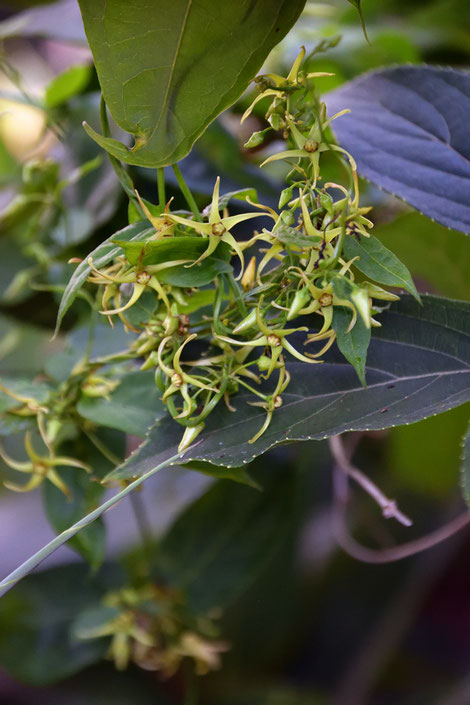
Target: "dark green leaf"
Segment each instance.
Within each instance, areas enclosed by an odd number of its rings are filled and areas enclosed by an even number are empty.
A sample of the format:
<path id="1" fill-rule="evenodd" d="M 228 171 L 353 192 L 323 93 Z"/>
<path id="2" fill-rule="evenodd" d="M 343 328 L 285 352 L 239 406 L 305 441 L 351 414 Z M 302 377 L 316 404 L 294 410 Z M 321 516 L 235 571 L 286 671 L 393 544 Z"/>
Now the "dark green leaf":
<path id="1" fill-rule="evenodd" d="M 230 412 L 221 406 L 210 418 L 197 444 L 185 454 L 185 461 L 202 460 L 218 465 L 241 466 L 279 443 L 295 440 L 320 439 L 350 430 L 376 430 L 414 422 L 460 405 L 470 399 L 470 304 L 425 295 L 422 307 L 406 295 L 381 316 L 382 328 L 374 329 L 369 348 L 366 371 L 367 389 L 359 385 L 354 369 L 346 364 L 340 352 L 332 348 L 322 365 L 311 367 L 298 363 L 290 364 L 292 383 L 283 395 L 284 405 L 275 412 L 271 425 L 259 440 L 248 446 L 248 441 L 263 422 L 265 413 L 245 404 L 251 397 L 240 392 L 236 398 L 237 412 Z M 110 476 L 114 479 L 125 478 L 143 474 L 174 453 L 182 434 L 182 429 L 166 416 L 152 429 L 145 444 Z"/>
<path id="2" fill-rule="evenodd" d="M 46 86 L 45 97 L 45 106 L 49 109 L 54 108 L 68 101 L 69 99 L 82 92 L 89 82 L 91 75 L 91 67 L 88 65 L 76 65 L 67 69 L 56 77 Z"/>
<path id="3" fill-rule="evenodd" d="M 56 331 L 57 333 L 64 316 L 72 304 L 76 297 L 79 290 L 85 282 L 91 271 L 87 259 L 92 256 L 94 266 L 98 268 L 103 267 L 118 255 L 122 250 L 112 242 L 117 236 L 121 241 L 138 240 L 142 240 L 152 234 L 154 228 L 149 228 L 147 221 L 141 221 L 132 224 L 112 235 L 103 242 L 86 258 L 76 268 L 70 279 L 62 297 L 58 313 Z"/>
<path id="4" fill-rule="evenodd" d="M 130 264 L 137 265 L 140 261 L 144 266 L 168 263 L 177 260 L 186 260 L 190 263 L 196 261 L 208 247 L 208 240 L 200 237 L 181 236 L 143 243 L 137 242 L 123 242 L 119 240 L 113 241 L 124 249 L 125 254 Z M 229 262 L 230 258 L 230 248 L 226 243 L 221 242 L 214 253 L 195 266 L 178 265 L 161 270 L 157 274 L 159 281 L 176 286 L 185 287 L 197 287 L 206 285 L 214 281 L 218 274 L 231 272 L 232 268 Z"/>
<path id="5" fill-rule="evenodd" d="M 236 3 L 225 3 L 203 0 L 180 0 L 170 3 L 159 0 L 145 0 L 138 5 L 122 0 L 107 3 L 103 0 L 80 0 L 82 16 L 106 103 L 118 125 L 135 137 L 135 146 L 130 149 L 116 140 L 103 137 L 87 126 L 88 133 L 105 149 L 123 162 L 150 167 L 163 166 L 177 162 L 189 152 L 194 142 L 212 120 L 238 98 L 261 66 L 272 47 L 280 41 L 297 19 L 306 0 L 242 0 Z"/>
<path id="6" fill-rule="evenodd" d="M 336 341 L 339 349 L 347 360 L 353 365 L 363 386 L 366 386 L 365 371 L 367 352 L 371 337 L 371 332 L 370 328 L 366 327 L 361 317 L 359 315 L 352 330 L 348 331 L 351 321 L 351 311 L 343 307 L 334 306 L 332 326 L 336 334 Z"/>
<path id="7" fill-rule="evenodd" d="M 332 114 L 347 107 L 352 111 L 334 122 L 334 130 L 340 142 L 356 159 L 359 173 L 382 188 L 398 196 L 427 216 L 449 227 L 470 234 L 470 204 L 468 196 L 470 187 L 470 137 L 466 122 L 461 117 L 470 93 L 470 76 L 469 72 L 426 66 L 402 66 L 366 74 L 325 96 L 328 111 Z"/>
<path id="8" fill-rule="evenodd" d="M 161 399 L 161 394 L 155 384 L 153 370 L 134 372 L 126 375 L 108 399 L 101 397 L 90 397 L 83 394 L 77 406 L 78 413 L 83 417 L 101 426 L 117 429 L 126 433 L 144 437 L 147 431 L 166 411 Z"/>
<path id="9" fill-rule="evenodd" d="M 175 523 L 164 538 L 160 547 L 161 565 L 168 581 L 186 592 L 191 607 L 197 612 L 203 612 L 216 606 L 224 606 L 240 594 L 263 569 L 285 539 L 293 523 L 296 481 L 296 473 L 289 467 L 279 468 L 273 463 L 266 474 L 263 491 L 259 492 L 241 485 L 219 482 L 189 507 Z"/>
<path id="10" fill-rule="evenodd" d="M 354 237 L 346 237 L 344 244 L 344 253 L 348 259 L 358 256 L 361 258 L 353 263 L 356 268 L 374 281 L 386 285 L 403 288 L 419 300 L 419 296 L 409 271 L 393 252 L 388 250 L 374 235 L 367 237 L 361 237 L 359 241 Z"/>
<path id="11" fill-rule="evenodd" d="M 100 660 L 104 655 L 107 643 L 99 640 L 77 643 L 72 641 L 69 632 L 73 620 L 77 614 L 90 604 L 99 600 L 103 590 L 89 578 L 89 569 L 81 564 L 62 566 L 30 576 L 12 592 L 0 600 L 0 665 L 16 679 L 36 686 L 51 683 L 65 678 Z"/>

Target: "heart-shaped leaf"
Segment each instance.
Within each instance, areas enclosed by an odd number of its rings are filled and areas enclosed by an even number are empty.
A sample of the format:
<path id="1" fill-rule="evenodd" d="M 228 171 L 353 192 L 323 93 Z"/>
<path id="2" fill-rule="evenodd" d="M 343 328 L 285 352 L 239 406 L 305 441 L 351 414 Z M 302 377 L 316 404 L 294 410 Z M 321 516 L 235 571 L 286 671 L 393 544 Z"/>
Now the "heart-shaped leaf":
<path id="1" fill-rule="evenodd" d="M 353 329 L 349 330 L 351 322 L 351 311 L 343 307 L 334 306 L 332 326 L 336 334 L 336 341 L 339 349 L 342 353 L 349 363 L 353 365 L 363 386 L 366 387 L 365 372 L 367 351 L 370 343 L 371 335 L 370 327 L 367 327 L 359 315 Z"/>
<path id="2" fill-rule="evenodd" d="M 87 131 L 105 150 L 126 163 L 149 167 L 169 165 L 182 159 L 190 150 L 194 142 L 212 120 L 240 96 L 263 63 L 271 49 L 280 41 L 297 19 L 305 4 L 305 0 L 240 0 L 236 2 L 220 2 L 216 0 L 142 0 L 138 3 L 127 0 L 79 0 L 86 33 L 92 51 L 105 100 L 116 123 L 135 138 L 135 145 L 130 149 L 116 140 L 101 136 L 86 125 Z"/>
<path id="3" fill-rule="evenodd" d="M 443 68 L 404 66 L 370 73 L 347 84 L 324 97 L 330 114 L 348 107 L 352 112 L 333 122 L 334 130 L 340 142 L 356 159 L 360 174 L 382 188 L 398 196 L 429 217 L 447 226 L 470 234 L 470 131 L 464 116 L 470 108 L 470 73 Z"/>
<path id="4" fill-rule="evenodd" d="M 264 412 L 247 405 L 250 396 L 240 393 L 232 401 L 237 410 L 233 413 L 222 407 L 210 417 L 200 441 L 184 454 L 185 461 L 204 460 L 218 465 L 241 466 L 275 445 L 294 440 L 321 439 L 350 430 L 380 429 L 415 422 L 459 405 L 470 399 L 470 304 L 425 295 L 422 306 L 406 295 L 381 316 L 382 328 L 375 329 L 369 346 L 366 373 L 367 389 L 358 384 L 355 370 L 347 364 L 339 351 L 332 349 L 324 364 L 306 368 L 305 364 L 295 363 L 290 366 L 292 381 L 283 396 L 283 406 L 276 410 L 270 427 L 254 444 L 247 443 L 263 422 Z M 119 468 L 107 478 L 114 480 L 142 475 L 175 453 L 182 434 L 177 424 L 166 416 L 150 431 L 147 441 Z"/>

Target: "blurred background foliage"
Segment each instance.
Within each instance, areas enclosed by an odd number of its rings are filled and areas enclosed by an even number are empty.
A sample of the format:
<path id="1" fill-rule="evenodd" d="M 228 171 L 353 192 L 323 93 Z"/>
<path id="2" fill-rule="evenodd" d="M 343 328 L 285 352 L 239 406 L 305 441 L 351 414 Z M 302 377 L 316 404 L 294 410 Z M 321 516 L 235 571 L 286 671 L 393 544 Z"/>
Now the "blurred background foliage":
<path id="1" fill-rule="evenodd" d="M 256 462 L 249 472 L 265 492 L 227 481 L 203 482 L 190 469 L 179 473 L 185 492 L 176 492 L 171 471 L 145 499 L 151 525 L 162 537 L 155 562 L 169 564 L 177 582 L 188 578 L 186 588 L 197 609 L 224 607 L 219 626 L 223 639 L 231 644 L 221 671 L 200 680 L 200 705 L 467 705 L 470 701 L 470 580 L 467 558 L 469 536 L 465 533 L 423 555 L 387 566 L 369 566 L 353 560 L 335 546 L 331 528 L 331 463 L 326 443 L 312 442 L 275 450 Z M 67 316 L 62 336 L 50 343 L 60 294 L 73 269 L 68 258 L 82 256 L 127 222 L 127 202 L 106 159 L 80 127 L 84 119 L 97 128 L 99 91 L 75 0 L 53 3 L 8 0 L 0 9 L 0 333 L 1 374 L 39 373 L 51 356 L 73 350 L 90 308 L 81 298 Z M 181 704 L 186 674 L 164 681 L 133 667 L 119 674 L 107 662 L 95 663 L 102 655 L 101 645 L 66 649 L 70 624 L 87 600 L 77 575 L 88 576 L 87 566 L 73 563 L 60 571 L 55 568 L 18 587 L 0 607 L 0 704 L 28 705 L 39 696 L 50 705 Z M 390 64 L 426 63 L 470 69 L 470 3 L 466 0 L 361 0 L 370 45 L 366 43 L 355 8 L 343 0 L 308 2 L 300 21 L 269 58 L 269 69 L 282 74 L 303 44 L 312 51 L 309 70 L 335 73 L 321 84 L 325 92 L 366 71 Z M 455 515 L 462 503 L 459 494 L 460 443 L 466 427 L 467 407 L 413 425 L 360 436 L 354 460 L 415 520 L 412 530 L 386 526 L 373 505 L 358 493 L 353 507 L 355 527 L 382 547 L 423 534 Z M 377 236 L 409 267 L 420 290 L 468 300 L 470 251 L 465 237 L 428 220 L 392 197 L 364 183 L 364 201 L 373 202 Z M 281 175 L 279 167 L 258 171 L 261 152 L 243 150 L 243 144 L 260 122 L 263 106 L 240 128 L 239 117 L 252 98 L 251 90 L 210 127 L 180 168 L 204 206 L 219 174 L 225 191 L 255 185 L 261 200 L 275 206 Z M 0 541 L 0 566 L 2 574 L 22 557 L 26 512 L 36 518 L 26 538 L 48 536 L 35 497 L 8 514 L 17 499 L 0 489 L 0 515 L 15 523 Z M 135 571 L 140 559 L 131 546 L 136 536 L 131 517 L 122 511 L 121 543 L 106 546 L 108 560 L 124 554 L 123 569 Z M 151 170 L 131 170 L 141 195 L 156 201 L 156 182 Z M 118 580 L 109 563 L 87 582 L 91 596 Z M 103 332 L 100 345 L 117 350 L 119 339 Z M 166 178 L 177 205 L 183 201 L 170 171 Z M 166 530 L 162 516 L 179 515 L 176 524 Z M 204 552 L 216 535 L 221 539 L 211 555 Z M 254 534 L 260 538 L 257 551 L 250 550 Z M 60 555 L 62 561 L 76 560 L 71 552 Z"/>

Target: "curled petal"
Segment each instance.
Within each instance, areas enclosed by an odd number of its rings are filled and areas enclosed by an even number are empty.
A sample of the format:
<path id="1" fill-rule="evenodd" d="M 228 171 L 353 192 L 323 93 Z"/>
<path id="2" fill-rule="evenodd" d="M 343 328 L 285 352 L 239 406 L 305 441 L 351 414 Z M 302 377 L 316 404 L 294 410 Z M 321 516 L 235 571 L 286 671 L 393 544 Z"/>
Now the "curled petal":
<path id="1" fill-rule="evenodd" d="M 241 125 L 248 118 L 257 103 L 264 98 L 270 95 L 277 96 L 279 95 L 279 91 L 271 89 L 267 89 L 256 97 L 254 100 L 244 113 L 241 119 Z"/>
<path id="2" fill-rule="evenodd" d="M 100 311 L 101 314 L 109 316 L 109 315 L 118 314 L 131 307 L 140 297 L 145 289 L 146 285 L 142 284 L 135 283 L 133 286 L 133 291 L 132 295 L 127 303 L 123 306 L 119 308 L 108 310 Z"/>
<path id="3" fill-rule="evenodd" d="M 313 363 L 320 363 L 321 361 L 312 359 L 305 356 L 298 352 L 287 340 L 283 340 L 282 344 L 285 349 L 292 355 L 297 359 L 304 362 Z"/>
<path id="4" fill-rule="evenodd" d="M 6 481 L 3 483 L 6 488 L 13 491 L 18 492 L 28 492 L 33 490 L 40 485 L 44 478 L 35 473 L 25 485 L 19 485 Z"/>

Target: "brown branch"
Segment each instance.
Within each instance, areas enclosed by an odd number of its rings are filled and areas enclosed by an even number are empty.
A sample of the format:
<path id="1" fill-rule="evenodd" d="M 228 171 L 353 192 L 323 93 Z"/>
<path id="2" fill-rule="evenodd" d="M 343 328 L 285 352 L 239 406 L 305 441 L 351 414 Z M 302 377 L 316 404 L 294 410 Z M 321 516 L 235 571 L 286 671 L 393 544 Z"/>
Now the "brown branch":
<path id="1" fill-rule="evenodd" d="M 330 449 L 337 466 L 343 473 L 352 479 L 364 489 L 374 500 L 380 506 L 383 515 L 385 519 L 393 518 L 403 525 L 408 527 L 412 525 L 412 520 L 399 510 L 395 501 L 387 498 L 381 490 L 363 473 L 357 468 L 351 464 L 342 442 L 341 436 L 337 435 L 330 437 L 329 441 Z"/>

